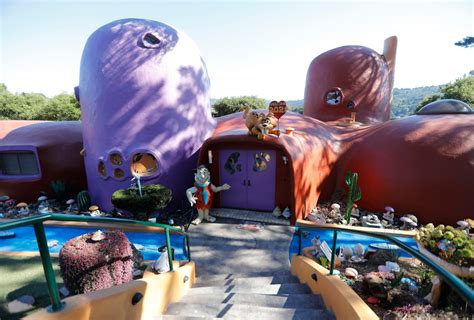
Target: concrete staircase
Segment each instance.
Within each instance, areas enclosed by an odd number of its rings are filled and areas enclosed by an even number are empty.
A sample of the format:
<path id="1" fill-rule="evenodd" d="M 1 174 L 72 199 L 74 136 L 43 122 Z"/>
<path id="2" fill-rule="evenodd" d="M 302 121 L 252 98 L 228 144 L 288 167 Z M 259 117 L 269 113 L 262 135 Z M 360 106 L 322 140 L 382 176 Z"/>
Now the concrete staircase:
<path id="1" fill-rule="evenodd" d="M 172 320 L 177 319 L 185 320 L 198 319 L 236 319 L 240 320 L 251 319 L 265 320 L 314 319 L 336 319 L 330 311 L 326 310 L 322 298 L 318 295 L 313 295 L 307 286 L 299 283 L 298 279 L 288 272 L 268 273 L 260 272 L 251 274 L 217 274 L 198 277 L 194 286 L 179 302 L 170 304 L 164 315 L 159 318 Z"/>

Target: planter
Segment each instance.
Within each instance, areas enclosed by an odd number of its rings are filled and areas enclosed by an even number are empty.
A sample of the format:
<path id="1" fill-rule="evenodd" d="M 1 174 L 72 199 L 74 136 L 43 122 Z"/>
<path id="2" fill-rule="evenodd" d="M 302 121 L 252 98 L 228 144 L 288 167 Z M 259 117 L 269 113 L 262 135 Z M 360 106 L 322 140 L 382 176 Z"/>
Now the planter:
<path id="1" fill-rule="evenodd" d="M 417 243 L 418 245 L 419 250 L 422 254 L 426 256 L 439 265 L 445 268 L 446 270 L 455 275 L 462 278 L 474 278 L 474 267 L 461 267 L 444 260 L 430 252 L 430 251 L 426 249 L 419 243 Z"/>

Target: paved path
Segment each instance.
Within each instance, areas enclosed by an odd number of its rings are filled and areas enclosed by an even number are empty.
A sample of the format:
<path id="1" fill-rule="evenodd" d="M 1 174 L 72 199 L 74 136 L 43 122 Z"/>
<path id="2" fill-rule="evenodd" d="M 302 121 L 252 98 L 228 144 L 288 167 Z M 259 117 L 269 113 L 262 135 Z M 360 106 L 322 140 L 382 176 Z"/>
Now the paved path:
<path id="1" fill-rule="evenodd" d="M 192 225 L 189 229 L 192 259 L 196 262 L 197 276 L 213 274 L 232 273 L 248 273 L 288 271 L 290 266 L 289 258 L 289 246 L 294 231 L 294 227 L 271 225 L 265 225 L 262 231 L 243 230 L 238 228 L 242 221 L 230 219 L 218 219 L 215 223 L 204 222 L 198 226 Z"/>

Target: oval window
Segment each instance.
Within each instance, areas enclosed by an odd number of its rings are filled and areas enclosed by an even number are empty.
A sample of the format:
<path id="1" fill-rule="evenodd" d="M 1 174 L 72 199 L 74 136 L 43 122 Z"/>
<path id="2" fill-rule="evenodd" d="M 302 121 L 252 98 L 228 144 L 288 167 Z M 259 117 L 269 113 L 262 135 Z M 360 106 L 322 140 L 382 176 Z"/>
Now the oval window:
<path id="1" fill-rule="evenodd" d="M 157 161 L 154 155 L 150 153 L 138 153 L 132 156 L 131 170 L 132 174 L 137 175 L 144 177 L 153 175 L 157 172 L 158 168 Z"/>
<path id="2" fill-rule="evenodd" d="M 341 89 L 337 88 L 334 88 L 332 89 L 326 93 L 325 97 L 325 101 L 327 105 L 332 106 L 337 106 L 341 104 L 343 99 L 343 95 Z"/>
<path id="3" fill-rule="evenodd" d="M 109 155 L 109 160 L 111 164 L 115 166 L 119 166 L 122 165 L 123 161 L 123 160 L 122 156 L 118 153 L 113 153 Z"/>
<path id="4" fill-rule="evenodd" d="M 107 176 L 107 172 L 105 164 L 102 160 L 99 160 L 98 166 L 98 170 L 99 174 L 103 177 L 106 177 Z"/>

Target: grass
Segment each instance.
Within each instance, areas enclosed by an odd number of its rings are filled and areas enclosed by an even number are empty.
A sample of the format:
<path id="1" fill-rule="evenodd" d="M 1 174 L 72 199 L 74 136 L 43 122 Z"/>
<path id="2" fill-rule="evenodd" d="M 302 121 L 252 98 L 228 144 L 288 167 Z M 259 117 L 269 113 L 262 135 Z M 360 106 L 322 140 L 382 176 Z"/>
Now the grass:
<path id="1" fill-rule="evenodd" d="M 50 305 L 50 301 L 40 257 L 20 256 L 9 256 L 5 255 L 0 257 L 0 289 L 0 317 L 2 320 L 9 319 L 18 319 L 26 316 L 36 310 Z M 24 295 L 32 295 L 35 299 L 34 308 L 28 311 L 10 314 L 7 307 L 8 303 Z M 59 263 L 57 258 L 51 258 L 56 277 L 58 288 L 63 287 L 63 281 L 59 274 Z"/>

